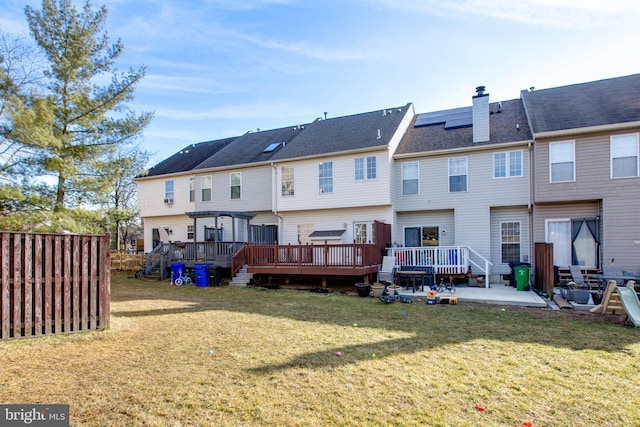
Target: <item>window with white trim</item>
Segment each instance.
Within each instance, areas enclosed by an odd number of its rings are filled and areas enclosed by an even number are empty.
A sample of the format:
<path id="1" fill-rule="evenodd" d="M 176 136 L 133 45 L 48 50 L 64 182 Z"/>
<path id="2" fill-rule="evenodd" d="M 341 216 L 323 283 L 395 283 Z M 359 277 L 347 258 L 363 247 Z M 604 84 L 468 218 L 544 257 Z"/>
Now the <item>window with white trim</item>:
<path id="1" fill-rule="evenodd" d="M 637 177 L 639 168 L 638 165 L 638 134 L 615 135 L 610 137 L 610 162 L 611 178 L 618 178 Z"/>
<path id="2" fill-rule="evenodd" d="M 461 157 L 459 158 L 450 158 L 448 162 L 449 184 L 449 192 L 467 192 L 467 157 Z"/>
<path id="3" fill-rule="evenodd" d="M 501 222 L 501 262 L 506 264 L 512 262 L 521 262 L 521 223 L 517 221 L 515 222 Z"/>
<path id="4" fill-rule="evenodd" d="M 419 190 L 419 167 L 418 162 L 408 162 L 406 163 L 402 163 L 402 195 L 417 195 Z"/>
<path id="5" fill-rule="evenodd" d="M 294 168 L 290 167 L 282 167 L 281 169 L 282 185 L 281 183 L 282 188 L 281 191 L 282 196 L 294 196 Z"/>
<path id="6" fill-rule="evenodd" d="M 333 162 L 324 162 L 319 164 L 319 191 L 321 194 L 328 193 L 333 193 Z"/>
<path id="7" fill-rule="evenodd" d="M 375 241 L 373 221 L 368 222 L 354 222 L 353 226 L 354 232 L 354 239 L 356 243 L 374 243 Z"/>
<path id="8" fill-rule="evenodd" d="M 550 180 L 551 183 L 564 182 L 570 182 L 575 181 L 575 160 L 574 141 L 562 141 L 558 142 L 553 142 L 549 144 Z"/>
<path id="9" fill-rule="evenodd" d="M 355 179 L 356 181 L 363 180 L 371 180 L 376 179 L 377 175 L 377 160 L 375 156 L 369 156 L 367 157 L 356 158 L 354 166 Z"/>
<path id="10" fill-rule="evenodd" d="M 212 177 L 210 176 L 205 176 L 201 178 L 202 187 L 201 188 L 201 198 L 203 202 L 210 202 L 212 199 Z"/>
<path id="11" fill-rule="evenodd" d="M 189 183 L 189 201 L 191 202 L 195 202 L 195 178 L 190 178 Z"/>
<path id="12" fill-rule="evenodd" d="M 192 225 L 187 225 L 187 239 L 189 240 L 193 240 L 194 238 L 194 226 Z"/>
<path id="13" fill-rule="evenodd" d="M 494 154 L 494 178 L 521 177 L 522 175 L 522 150 L 515 150 L 517 151 L 502 152 Z"/>
<path id="14" fill-rule="evenodd" d="M 241 187 L 242 179 L 241 172 L 235 172 L 230 174 L 230 199 L 241 199 Z"/>
<path id="15" fill-rule="evenodd" d="M 166 181 L 165 182 L 165 203 L 173 203 L 174 199 L 174 181 L 172 180 L 168 180 Z"/>

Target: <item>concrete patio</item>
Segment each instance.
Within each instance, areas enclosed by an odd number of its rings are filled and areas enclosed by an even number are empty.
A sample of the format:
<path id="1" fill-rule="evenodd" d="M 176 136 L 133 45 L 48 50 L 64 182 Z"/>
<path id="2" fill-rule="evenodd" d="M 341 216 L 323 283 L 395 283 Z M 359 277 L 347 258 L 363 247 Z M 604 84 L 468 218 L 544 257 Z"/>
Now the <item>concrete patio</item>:
<path id="1" fill-rule="evenodd" d="M 502 284 L 495 284 L 488 288 L 474 287 L 456 286 L 454 295 L 458 297 L 458 302 L 475 302 L 479 303 L 518 306 L 535 307 L 544 308 L 549 307 L 546 301 L 532 291 L 519 291 L 514 287 Z M 415 298 L 426 298 L 427 291 L 416 290 L 414 294 L 412 289 L 401 288 L 398 294 Z M 437 295 L 444 297 L 451 296 L 450 292 L 444 292 Z"/>

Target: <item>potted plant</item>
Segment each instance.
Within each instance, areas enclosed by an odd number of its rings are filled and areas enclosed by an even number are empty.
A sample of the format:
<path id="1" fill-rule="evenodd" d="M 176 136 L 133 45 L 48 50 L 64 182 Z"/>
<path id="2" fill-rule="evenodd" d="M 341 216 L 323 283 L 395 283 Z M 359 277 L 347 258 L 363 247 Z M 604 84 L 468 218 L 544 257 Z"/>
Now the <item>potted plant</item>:
<path id="1" fill-rule="evenodd" d="M 371 286 L 370 284 L 362 283 L 356 283 L 356 288 L 359 296 L 362 297 L 366 297 L 370 295 L 371 290 Z"/>
<path id="2" fill-rule="evenodd" d="M 387 291 L 389 296 L 393 296 L 397 294 L 400 289 L 400 286 L 392 284 L 387 286 Z"/>
<path id="3" fill-rule="evenodd" d="M 373 297 L 377 298 L 381 296 L 382 296 L 383 293 L 385 288 L 385 285 L 381 283 L 377 283 L 376 281 L 371 287 L 373 295 Z"/>

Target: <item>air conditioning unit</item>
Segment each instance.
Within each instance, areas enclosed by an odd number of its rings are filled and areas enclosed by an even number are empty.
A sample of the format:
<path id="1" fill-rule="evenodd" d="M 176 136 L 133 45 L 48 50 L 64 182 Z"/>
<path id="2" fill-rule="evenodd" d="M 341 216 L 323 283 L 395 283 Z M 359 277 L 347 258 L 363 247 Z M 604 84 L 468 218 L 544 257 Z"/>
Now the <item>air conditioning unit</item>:
<path id="1" fill-rule="evenodd" d="M 174 202 L 175 201 L 171 198 L 165 198 L 164 201 L 165 204 L 173 204 Z"/>

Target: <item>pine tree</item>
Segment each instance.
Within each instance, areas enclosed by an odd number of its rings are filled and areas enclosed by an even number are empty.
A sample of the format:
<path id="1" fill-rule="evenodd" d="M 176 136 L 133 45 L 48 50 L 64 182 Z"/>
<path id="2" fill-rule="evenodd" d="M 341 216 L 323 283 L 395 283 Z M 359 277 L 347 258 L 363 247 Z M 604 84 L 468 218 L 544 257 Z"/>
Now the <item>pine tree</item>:
<path id="1" fill-rule="evenodd" d="M 36 148 L 33 155 L 23 159 L 23 173 L 51 177 L 53 194 L 52 211 L 59 213 L 66 209 L 91 204 L 107 178 L 100 169 L 104 159 L 108 158 L 122 146 L 135 143 L 152 118 L 152 113 L 135 114 L 126 107 L 126 103 L 132 100 L 135 87 L 145 75 L 144 65 L 136 71 L 132 68 L 125 72 L 119 72 L 113 66 L 124 49 L 120 39 L 110 45 L 107 33 L 103 32 L 108 10 L 103 6 L 94 12 L 90 0 L 86 1 L 82 10 L 78 11 L 70 0 L 43 0 L 40 12 L 27 5 L 25 10 L 31 34 L 44 53 L 48 66 L 44 73 L 47 80 L 46 90 L 31 96 L 24 108 L 13 115 L 13 138 L 22 144 Z M 34 137 L 33 119 L 28 119 L 37 105 L 39 112 L 39 132 L 46 136 L 46 143 Z M 111 84 L 99 86 L 105 75 L 111 75 Z"/>

